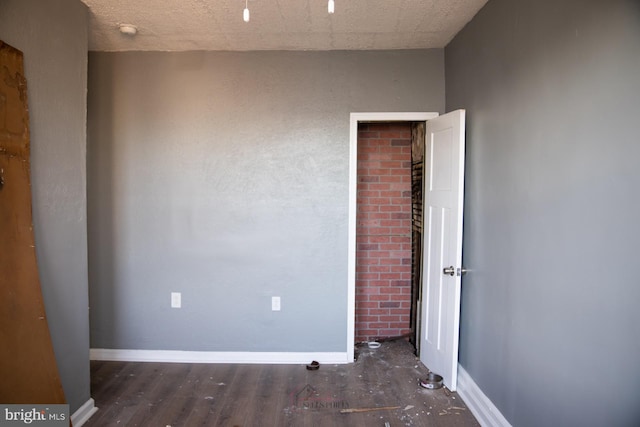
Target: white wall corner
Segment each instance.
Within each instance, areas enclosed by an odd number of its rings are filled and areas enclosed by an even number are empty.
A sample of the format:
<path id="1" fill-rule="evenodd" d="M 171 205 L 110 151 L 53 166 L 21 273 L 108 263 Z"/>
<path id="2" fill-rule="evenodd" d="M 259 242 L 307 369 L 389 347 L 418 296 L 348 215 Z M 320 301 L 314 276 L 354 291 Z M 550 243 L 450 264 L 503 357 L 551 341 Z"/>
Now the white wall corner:
<path id="1" fill-rule="evenodd" d="M 98 409 L 95 405 L 94 399 L 90 398 L 77 410 L 70 416 L 73 427 L 81 427 L 94 413 L 98 411 Z"/>
<path id="2" fill-rule="evenodd" d="M 464 401 L 482 427 L 511 427 L 511 425 L 486 395 L 482 391 L 469 374 L 464 369 L 461 365 L 458 365 L 458 375 L 457 392 Z"/>

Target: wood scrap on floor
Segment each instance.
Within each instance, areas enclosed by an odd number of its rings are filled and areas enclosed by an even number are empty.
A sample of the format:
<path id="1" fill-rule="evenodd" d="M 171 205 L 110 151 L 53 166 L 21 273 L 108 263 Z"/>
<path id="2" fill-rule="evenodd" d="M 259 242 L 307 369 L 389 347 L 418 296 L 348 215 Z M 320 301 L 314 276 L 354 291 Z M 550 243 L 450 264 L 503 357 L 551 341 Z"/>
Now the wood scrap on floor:
<path id="1" fill-rule="evenodd" d="M 340 410 L 340 413 L 357 413 L 374 411 L 385 410 L 391 410 L 400 409 L 400 406 L 387 406 L 386 407 L 382 407 L 360 408 L 352 408 L 344 409 Z"/>

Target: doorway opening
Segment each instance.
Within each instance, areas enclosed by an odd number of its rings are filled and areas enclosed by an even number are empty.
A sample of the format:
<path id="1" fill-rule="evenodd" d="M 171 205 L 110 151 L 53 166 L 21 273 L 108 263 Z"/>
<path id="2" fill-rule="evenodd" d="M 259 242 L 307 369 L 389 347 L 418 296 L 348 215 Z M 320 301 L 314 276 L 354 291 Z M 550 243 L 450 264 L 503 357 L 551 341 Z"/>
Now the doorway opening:
<path id="1" fill-rule="evenodd" d="M 407 336 L 414 346 L 418 347 L 419 311 L 422 208 L 422 165 L 424 154 L 424 126 L 426 120 L 436 117 L 438 113 L 353 113 L 361 116 L 355 121 L 352 113 L 352 173 L 355 165 L 355 183 L 352 176 L 351 184 L 357 198 L 351 211 L 354 222 L 353 274 L 354 306 L 353 320 L 355 343 Z M 356 133 L 354 148 L 354 124 Z"/>
<path id="2" fill-rule="evenodd" d="M 414 293 L 411 277 L 414 270 L 412 256 L 412 142 L 411 138 L 413 123 L 409 122 L 381 123 L 358 123 L 358 160 L 356 254 L 356 299 L 355 326 L 356 342 L 365 342 L 411 335 L 412 293 Z"/>

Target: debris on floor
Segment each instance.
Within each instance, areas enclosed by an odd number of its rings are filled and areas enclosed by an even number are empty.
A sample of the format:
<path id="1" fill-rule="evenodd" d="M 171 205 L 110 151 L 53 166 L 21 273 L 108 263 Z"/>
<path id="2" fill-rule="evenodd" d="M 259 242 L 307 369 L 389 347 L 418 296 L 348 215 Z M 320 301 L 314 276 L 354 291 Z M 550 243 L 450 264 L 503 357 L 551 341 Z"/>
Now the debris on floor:
<path id="1" fill-rule="evenodd" d="M 193 364 L 187 365 L 92 361 L 92 388 L 97 404 L 102 410 L 86 423 L 86 427 L 101 427 L 107 425 L 148 425 L 182 427 L 194 425 L 341 425 L 411 427 L 480 427 L 471 412 L 457 394 L 444 386 L 439 389 L 425 389 L 418 384 L 417 379 L 426 378 L 430 371 L 419 360 L 411 343 L 404 340 L 386 341 L 377 349 L 370 349 L 367 342 L 356 346 L 357 361 L 349 364 L 325 364 L 322 369 L 310 372 L 298 365 L 258 365 Z"/>
<path id="2" fill-rule="evenodd" d="M 309 370 L 317 370 L 320 368 L 320 364 L 319 362 L 314 360 L 310 364 L 306 365 L 306 369 Z"/>

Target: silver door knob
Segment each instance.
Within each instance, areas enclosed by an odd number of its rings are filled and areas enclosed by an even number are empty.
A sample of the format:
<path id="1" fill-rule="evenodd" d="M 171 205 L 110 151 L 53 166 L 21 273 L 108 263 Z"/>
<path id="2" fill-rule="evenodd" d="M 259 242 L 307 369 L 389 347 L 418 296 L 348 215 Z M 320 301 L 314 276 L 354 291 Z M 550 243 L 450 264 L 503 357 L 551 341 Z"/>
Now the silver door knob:
<path id="1" fill-rule="evenodd" d="M 455 276 L 456 272 L 455 273 L 455 268 L 452 266 L 448 266 L 450 267 L 445 267 L 443 270 L 443 274 L 453 276 Z"/>
<path id="2" fill-rule="evenodd" d="M 443 274 L 453 276 L 459 276 L 463 275 L 467 273 L 467 269 L 463 268 L 457 268 L 457 269 L 452 266 L 448 266 L 450 267 L 445 267 L 443 270 Z"/>

